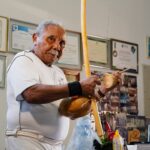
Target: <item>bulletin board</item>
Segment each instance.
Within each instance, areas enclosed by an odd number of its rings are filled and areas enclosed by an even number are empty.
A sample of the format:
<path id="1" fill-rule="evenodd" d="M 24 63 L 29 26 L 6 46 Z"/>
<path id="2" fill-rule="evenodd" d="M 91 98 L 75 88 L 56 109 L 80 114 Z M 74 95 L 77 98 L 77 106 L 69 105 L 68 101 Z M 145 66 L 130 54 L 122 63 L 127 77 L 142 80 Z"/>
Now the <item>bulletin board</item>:
<path id="1" fill-rule="evenodd" d="M 120 111 L 125 113 L 137 115 L 138 113 L 138 108 L 137 91 L 137 77 L 134 75 L 125 74 L 123 78 L 122 84 L 119 85 L 114 88 L 114 89 L 110 91 L 101 99 L 100 108 L 101 111 L 117 112 L 121 112 Z M 102 77 L 104 73 L 101 71 L 92 71 L 91 74 L 100 76 L 101 77 Z"/>

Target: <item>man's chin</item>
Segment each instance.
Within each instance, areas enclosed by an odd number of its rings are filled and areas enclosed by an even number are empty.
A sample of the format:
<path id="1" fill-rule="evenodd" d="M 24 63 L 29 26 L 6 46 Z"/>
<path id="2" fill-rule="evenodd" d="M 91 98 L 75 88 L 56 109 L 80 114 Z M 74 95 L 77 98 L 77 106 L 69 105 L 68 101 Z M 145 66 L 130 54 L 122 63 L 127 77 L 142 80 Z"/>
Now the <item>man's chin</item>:
<path id="1" fill-rule="evenodd" d="M 59 60 L 57 57 L 54 61 L 54 63 L 58 63 L 58 59 Z"/>

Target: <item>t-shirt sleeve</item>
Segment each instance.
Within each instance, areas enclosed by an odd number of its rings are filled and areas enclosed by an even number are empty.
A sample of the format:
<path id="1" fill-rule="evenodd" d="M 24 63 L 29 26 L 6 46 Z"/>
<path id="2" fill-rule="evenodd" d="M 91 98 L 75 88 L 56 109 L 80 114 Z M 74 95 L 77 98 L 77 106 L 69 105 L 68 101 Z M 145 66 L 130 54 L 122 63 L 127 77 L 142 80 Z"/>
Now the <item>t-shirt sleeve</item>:
<path id="1" fill-rule="evenodd" d="M 29 58 L 25 56 L 21 56 L 17 58 L 10 64 L 10 67 L 7 73 L 7 82 L 9 82 L 9 86 L 12 86 L 13 92 L 15 94 L 16 100 L 23 100 L 22 95 L 21 95 L 23 91 L 29 87 L 34 85 L 40 83 L 39 76 L 38 72 L 32 60 L 32 59 Z"/>

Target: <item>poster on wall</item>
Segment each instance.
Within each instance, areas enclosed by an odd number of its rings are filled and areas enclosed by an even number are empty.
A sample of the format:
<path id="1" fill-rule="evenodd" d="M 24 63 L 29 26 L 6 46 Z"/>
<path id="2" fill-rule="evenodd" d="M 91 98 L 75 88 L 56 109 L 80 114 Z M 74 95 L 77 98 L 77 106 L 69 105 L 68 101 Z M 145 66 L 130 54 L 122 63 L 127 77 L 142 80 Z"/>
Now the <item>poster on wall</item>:
<path id="1" fill-rule="evenodd" d="M 126 75 L 125 74 L 123 83 L 120 87 L 120 105 L 123 111 L 125 111 L 129 114 L 138 114 L 138 107 L 137 92 L 137 77 L 132 75 Z"/>
<path id="2" fill-rule="evenodd" d="M 138 73 L 138 44 L 122 41 L 114 39 L 111 39 L 111 45 L 112 61 L 112 69 L 117 69 L 121 70 L 125 69 L 129 69 L 128 72 L 134 73 Z"/>
<path id="3" fill-rule="evenodd" d="M 10 43 L 9 50 L 10 52 L 14 52 L 16 53 L 20 51 L 27 50 L 33 49 L 32 48 L 33 44 L 32 40 L 32 36 L 36 29 L 37 25 L 31 23 L 20 21 L 21 20 L 10 19 L 9 31 Z"/>

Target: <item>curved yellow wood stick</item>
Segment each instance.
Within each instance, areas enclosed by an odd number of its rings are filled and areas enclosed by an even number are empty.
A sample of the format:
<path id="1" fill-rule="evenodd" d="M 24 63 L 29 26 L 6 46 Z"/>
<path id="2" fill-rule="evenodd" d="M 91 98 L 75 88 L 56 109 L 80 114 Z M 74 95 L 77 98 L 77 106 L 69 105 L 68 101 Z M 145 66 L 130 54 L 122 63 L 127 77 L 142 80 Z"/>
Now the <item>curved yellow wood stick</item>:
<path id="1" fill-rule="evenodd" d="M 86 0 L 81 0 L 81 31 L 82 37 L 83 51 L 84 61 L 86 76 L 89 77 L 91 75 L 89 61 L 89 54 L 87 40 L 86 25 Z M 103 136 L 103 129 L 101 123 L 100 117 L 98 111 L 96 101 L 95 99 L 92 99 L 92 109 L 95 120 L 95 122 L 97 133 L 99 137 Z"/>

